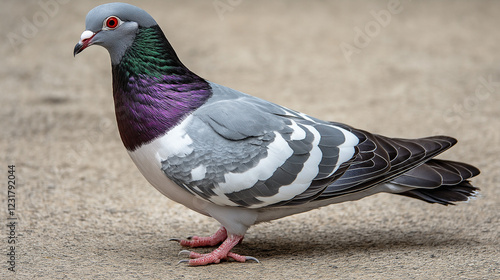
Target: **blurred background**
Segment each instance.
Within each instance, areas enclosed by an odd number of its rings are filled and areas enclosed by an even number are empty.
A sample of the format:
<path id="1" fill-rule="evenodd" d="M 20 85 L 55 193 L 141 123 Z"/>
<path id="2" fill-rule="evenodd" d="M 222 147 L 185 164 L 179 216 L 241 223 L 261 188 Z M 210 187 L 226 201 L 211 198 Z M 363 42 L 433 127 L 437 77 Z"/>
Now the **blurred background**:
<path id="1" fill-rule="evenodd" d="M 499 276 L 500 188 L 500 36 L 498 32 L 500 1 L 268 1 L 230 0 L 126 1 L 147 10 L 156 20 L 186 66 L 206 79 L 323 119 L 341 122 L 387 136 L 409 138 L 443 134 L 458 138 L 460 143 L 440 157 L 468 162 L 479 167 L 483 173 L 472 181 L 481 188 L 481 196 L 472 202 L 450 207 L 432 205 L 406 198 L 381 194 L 360 201 L 332 206 L 253 227 L 236 251 L 259 258 L 262 264 L 227 263 L 201 268 L 177 266 L 179 246 L 167 239 L 197 234 L 206 236 L 219 228 L 216 223 L 166 199 L 147 183 L 130 160 L 120 141 L 114 118 L 109 57 L 105 49 L 95 46 L 73 58 L 73 49 L 85 27 L 85 16 L 90 9 L 105 2 L 53 0 L 25 1 L 4 0 L 0 4 L 0 98 L 2 106 L 0 113 L 1 180 L 7 183 L 7 165 L 16 164 L 16 213 L 19 218 L 16 275 L 7 270 L 6 257 L 0 275 L 22 279 L 111 279 L 206 279 L 227 277 L 273 279 L 367 278 L 384 279 L 414 278 L 419 279 L 492 279 Z M 1 220 L 7 222 L 6 184 L 2 185 Z M 2 248 L 8 248 L 6 237 L 1 243 Z"/>

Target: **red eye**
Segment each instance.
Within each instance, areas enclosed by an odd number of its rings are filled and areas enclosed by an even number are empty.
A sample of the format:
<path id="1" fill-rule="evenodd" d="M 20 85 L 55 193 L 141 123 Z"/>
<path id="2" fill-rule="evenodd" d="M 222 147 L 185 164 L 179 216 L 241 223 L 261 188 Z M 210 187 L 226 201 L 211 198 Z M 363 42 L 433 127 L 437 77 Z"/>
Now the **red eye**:
<path id="1" fill-rule="evenodd" d="M 119 19 L 116 17 L 112 16 L 106 19 L 106 27 L 111 28 L 109 29 L 113 29 L 117 27 L 119 23 Z"/>

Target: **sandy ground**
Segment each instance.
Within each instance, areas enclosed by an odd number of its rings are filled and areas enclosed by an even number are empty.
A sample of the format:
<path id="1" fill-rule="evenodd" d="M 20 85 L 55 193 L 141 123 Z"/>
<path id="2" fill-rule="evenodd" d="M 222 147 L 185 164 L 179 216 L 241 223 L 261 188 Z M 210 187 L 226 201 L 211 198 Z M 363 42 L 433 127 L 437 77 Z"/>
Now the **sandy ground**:
<path id="1" fill-rule="evenodd" d="M 483 171 L 473 182 L 482 189 L 480 198 L 471 202 L 449 207 L 428 204 L 408 198 L 381 194 L 356 202 L 340 204 L 253 227 L 235 251 L 259 258 L 261 264 L 226 262 L 205 267 L 176 266 L 181 248 L 168 238 L 210 234 L 218 228 L 217 223 L 168 200 L 147 183 L 127 156 L 117 132 L 112 103 L 109 56 L 104 49 L 94 46 L 73 59 L 72 51 L 83 30 L 86 13 L 102 1 L 9 1 L 0 3 L 0 59 L 1 109 L 0 138 L 1 224 L 9 223 L 7 207 L 8 165 L 15 164 L 16 187 L 15 273 L 8 271 L 9 230 L 2 226 L 0 279 L 240 279 L 500 279 L 500 70 L 499 1 L 404 1 L 398 6 L 386 1 L 140 1 L 140 5 L 156 18 L 185 64 L 205 78 L 304 112 L 323 119 L 339 121 L 378 133 L 398 137 L 417 137 L 444 133 L 459 138 L 459 144 L 444 154 L 445 158 L 470 162 Z"/>

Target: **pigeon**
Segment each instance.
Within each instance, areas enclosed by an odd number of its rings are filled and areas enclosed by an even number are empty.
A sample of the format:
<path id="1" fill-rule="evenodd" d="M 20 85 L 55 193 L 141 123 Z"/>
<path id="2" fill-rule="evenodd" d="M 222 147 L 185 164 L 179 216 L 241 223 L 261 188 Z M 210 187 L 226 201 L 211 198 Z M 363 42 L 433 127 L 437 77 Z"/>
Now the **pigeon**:
<path id="1" fill-rule="evenodd" d="M 74 49 L 75 56 L 91 45 L 99 45 L 107 49 L 111 57 L 113 92 L 116 119 L 121 139 L 129 155 L 147 181 L 166 197 L 197 212 L 216 219 L 222 225 L 214 235 L 206 237 L 195 236 L 185 239 L 172 239 L 185 247 L 220 246 L 206 255 L 182 249 L 181 254 L 188 258 L 179 262 L 194 266 L 212 264 L 231 259 L 238 262 L 253 261 L 259 262 L 257 258 L 237 254 L 232 251 L 252 225 L 319 208 L 327 205 L 360 199 L 381 192 L 396 194 L 443 205 L 449 205 L 474 198 L 479 189 L 468 180 L 481 172 L 475 167 L 465 163 L 433 158 L 458 142 L 453 137 L 435 136 L 416 139 L 391 138 L 375 134 L 340 123 L 322 120 L 206 80 L 189 70 L 180 60 L 156 21 L 144 10 L 129 4 L 109 3 L 94 8 L 86 16 L 86 27 Z"/>

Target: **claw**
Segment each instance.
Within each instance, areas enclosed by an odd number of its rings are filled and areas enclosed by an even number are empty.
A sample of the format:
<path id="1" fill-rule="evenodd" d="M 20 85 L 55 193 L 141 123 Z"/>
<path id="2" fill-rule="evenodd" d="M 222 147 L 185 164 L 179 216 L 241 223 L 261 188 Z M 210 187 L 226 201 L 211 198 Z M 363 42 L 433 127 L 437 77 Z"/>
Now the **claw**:
<path id="1" fill-rule="evenodd" d="M 257 263 L 261 263 L 260 262 L 257 258 L 249 256 L 247 256 L 245 257 L 246 261 L 251 261 L 249 260 L 254 261 Z"/>
<path id="2" fill-rule="evenodd" d="M 189 260 L 187 259 L 182 259 L 184 260 L 180 260 L 176 265 L 178 265 L 182 263 L 189 263 Z"/>
<path id="3" fill-rule="evenodd" d="M 181 250 L 178 254 L 178 256 L 181 256 L 186 255 L 184 256 L 189 257 L 191 253 L 191 251 L 187 250 Z"/>
<path id="4" fill-rule="evenodd" d="M 183 239 L 177 238 L 170 238 L 169 241 L 175 241 L 180 243 Z M 189 236 L 185 239 L 187 240 L 191 240 L 195 237 L 193 236 Z"/>

